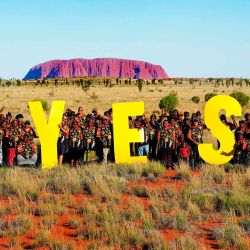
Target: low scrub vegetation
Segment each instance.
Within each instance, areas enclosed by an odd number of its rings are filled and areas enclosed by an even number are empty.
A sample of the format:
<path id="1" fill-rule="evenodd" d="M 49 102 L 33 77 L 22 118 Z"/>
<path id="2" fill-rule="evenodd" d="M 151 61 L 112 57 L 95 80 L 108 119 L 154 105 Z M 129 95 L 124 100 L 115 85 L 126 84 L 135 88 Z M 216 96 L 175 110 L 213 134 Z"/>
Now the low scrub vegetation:
<path id="1" fill-rule="evenodd" d="M 90 249 L 205 249 L 212 246 L 202 242 L 207 237 L 212 237 L 218 248 L 230 249 L 249 249 L 247 238 L 250 238 L 250 207 L 249 170 L 240 170 L 232 169 L 229 174 L 226 166 L 215 166 L 203 165 L 199 170 L 193 171 L 184 163 L 180 163 L 175 170 L 166 170 L 161 164 L 153 162 L 147 165 L 140 164 L 124 165 L 90 165 L 77 169 L 68 169 L 66 165 L 61 168 L 49 170 L 5 169 L 1 171 L 0 180 L 0 242 L 7 238 L 6 248 L 16 248 L 21 244 L 29 242 L 26 248 L 73 249 L 89 248 Z M 206 230 L 202 230 L 202 225 L 212 221 L 218 221 L 216 225 Z"/>

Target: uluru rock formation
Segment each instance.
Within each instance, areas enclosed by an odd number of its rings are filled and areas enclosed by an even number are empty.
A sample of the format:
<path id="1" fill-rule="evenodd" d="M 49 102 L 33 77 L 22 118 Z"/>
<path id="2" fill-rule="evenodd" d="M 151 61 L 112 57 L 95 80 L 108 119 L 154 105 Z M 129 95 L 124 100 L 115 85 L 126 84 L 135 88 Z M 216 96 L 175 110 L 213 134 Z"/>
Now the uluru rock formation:
<path id="1" fill-rule="evenodd" d="M 122 78 L 143 79 L 148 80 L 169 78 L 169 77 L 164 70 L 160 65 L 154 65 L 150 63 L 141 61 L 123 59 L 107 58 L 97 58 L 95 59 L 81 59 L 59 60 L 54 60 L 43 63 L 31 68 L 27 75 L 24 78 L 24 80 L 38 79 L 45 78 L 69 78 L 89 76 L 90 77 L 117 78 Z"/>

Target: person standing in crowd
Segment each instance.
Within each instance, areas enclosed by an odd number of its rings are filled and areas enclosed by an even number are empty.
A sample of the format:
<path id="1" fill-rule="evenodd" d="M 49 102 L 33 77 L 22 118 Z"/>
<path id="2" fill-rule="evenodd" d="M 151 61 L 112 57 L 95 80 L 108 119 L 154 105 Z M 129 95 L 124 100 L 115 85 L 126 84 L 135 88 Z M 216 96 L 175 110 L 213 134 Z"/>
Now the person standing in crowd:
<path id="1" fill-rule="evenodd" d="M 31 121 L 27 120 L 24 122 L 24 126 L 23 130 L 25 134 L 28 134 L 30 140 L 34 140 L 32 139 L 37 138 L 37 136 L 34 130 L 30 125 L 30 122 Z"/>
<path id="2" fill-rule="evenodd" d="M 246 139 L 250 140 L 250 114 L 248 113 L 247 112 L 244 116 L 245 120 L 244 119 L 245 129 L 245 135 Z"/>
<path id="3" fill-rule="evenodd" d="M 69 127 L 67 124 L 67 116 L 64 115 L 62 121 L 62 123 L 58 125 L 59 129 L 60 129 L 59 134 L 58 140 L 57 143 L 58 161 L 58 165 L 61 166 L 63 162 L 64 156 L 68 151 L 68 145 L 69 131 Z"/>
<path id="4" fill-rule="evenodd" d="M 201 162 L 200 156 L 199 155 L 198 146 L 201 142 L 202 143 L 203 130 L 202 126 L 199 125 L 199 122 L 197 118 L 193 118 L 191 127 L 190 127 L 187 138 L 188 138 L 189 142 L 189 144 L 192 150 L 191 153 L 191 165 L 192 169 L 195 169 Z"/>
<path id="5" fill-rule="evenodd" d="M 85 116 L 83 111 L 83 107 L 80 106 L 78 109 L 78 113 L 76 115 L 79 120 L 80 124 L 80 126 L 83 130 L 85 125 L 86 120 L 86 116 Z"/>
<path id="6" fill-rule="evenodd" d="M 167 119 L 163 121 L 163 125 L 161 129 L 158 133 L 158 144 L 157 148 L 159 148 L 160 153 L 161 151 L 162 160 L 166 167 L 170 167 L 171 168 L 173 167 L 173 163 L 172 159 L 174 150 L 175 132 L 174 128 L 172 126 L 168 121 Z"/>
<path id="7" fill-rule="evenodd" d="M 69 130 L 69 158 L 71 165 L 71 167 L 78 167 L 79 161 L 83 154 L 83 138 L 82 129 L 81 129 L 79 120 L 76 118 L 72 121 L 72 125 Z"/>
<path id="8" fill-rule="evenodd" d="M 83 142 L 85 153 L 84 152 L 85 158 L 87 163 L 93 161 L 95 158 L 95 153 L 94 155 L 95 149 L 95 129 L 96 131 L 95 125 L 95 121 L 93 117 L 89 116 L 86 121 L 85 126 L 83 131 L 84 137 L 84 142 Z"/>
<path id="9" fill-rule="evenodd" d="M 182 128 L 181 127 L 182 131 L 182 139 L 183 141 L 187 141 L 188 139 L 188 133 L 190 129 L 191 125 L 191 120 L 188 118 L 184 118 Z"/>
<path id="10" fill-rule="evenodd" d="M 97 158 L 97 162 L 101 163 L 102 161 L 103 163 L 103 145 L 101 139 L 101 118 L 102 117 L 98 116 L 95 118 L 92 114 L 93 119 L 95 119 L 95 133 L 96 131 L 95 138 L 96 154 Z"/>
<path id="11" fill-rule="evenodd" d="M 170 122 L 171 125 L 174 130 L 175 133 L 175 137 L 173 141 L 173 154 L 172 159 L 173 163 L 177 163 L 178 162 L 178 158 L 179 148 L 182 137 L 182 131 L 180 127 L 178 122 L 179 120 L 179 115 L 178 111 L 176 110 L 177 112 L 175 112 L 171 113 L 169 118 Z"/>
<path id="12" fill-rule="evenodd" d="M 110 158 L 110 151 L 112 144 L 112 137 L 110 124 L 108 118 L 109 117 L 104 116 L 103 115 L 102 122 L 98 128 L 97 129 L 96 137 L 100 144 L 103 151 L 102 153 L 103 159 L 102 158 L 103 163 L 107 163 Z M 101 162 L 101 159 L 100 160 Z"/>
<path id="13" fill-rule="evenodd" d="M 246 132 L 246 128 L 245 123 L 243 120 L 239 121 L 239 126 L 235 131 L 235 136 L 236 142 L 239 136 L 240 133 L 241 135 L 241 132 L 244 136 Z"/>
<path id="14" fill-rule="evenodd" d="M 12 119 L 12 115 L 9 111 L 8 113 L 7 111 L 6 116 L 7 128 L 9 129 L 11 126 Z"/>
<path id="15" fill-rule="evenodd" d="M 22 114 L 18 114 L 18 116 L 17 114 L 15 118 L 18 122 L 18 127 L 22 129 L 24 128 L 24 121 L 23 120 L 24 118 Z"/>
<path id="16" fill-rule="evenodd" d="M 157 122 L 156 119 L 156 115 L 154 114 L 153 113 L 150 117 L 149 126 L 148 131 L 149 129 L 149 159 L 152 160 L 156 160 L 156 156 L 157 140 L 157 132 L 159 127 Z"/>
<path id="17" fill-rule="evenodd" d="M 21 141 L 24 135 L 22 129 L 18 127 L 18 123 L 16 119 L 15 119 L 13 120 L 12 120 L 10 129 L 9 130 L 9 143 L 7 155 L 7 165 L 11 167 L 15 166 L 14 165 L 14 162 L 16 158 L 17 150 L 16 151 L 19 142 Z"/>
<path id="18" fill-rule="evenodd" d="M 191 148 L 190 147 L 185 140 L 180 147 L 179 152 L 179 162 L 182 161 L 188 164 L 190 163 Z"/>
<path id="19" fill-rule="evenodd" d="M 1 124 L 1 126 L 3 133 L 2 144 L 3 164 L 6 165 L 7 165 L 7 159 L 9 144 L 9 129 L 7 127 L 7 121 L 5 120 L 3 120 Z"/>
<path id="20" fill-rule="evenodd" d="M 131 156 L 135 156 L 136 155 L 135 152 L 135 143 L 131 142 L 130 145 L 130 154 Z M 134 128 L 134 124 L 133 119 L 130 115 L 129 118 L 129 129 L 133 129 Z"/>
<path id="21" fill-rule="evenodd" d="M 235 146 L 234 159 L 235 163 L 240 164 L 246 164 L 247 158 L 247 151 L 249 142 L 245 137 L 244 139 L 244 134 L 243 132 L 239 132 L 237 138 Z"/>
<path id="22" fill-rule="evenodd" d="M 149 135 L 150 133 L 149 128 L 149 124 L 145 116 L 143 115 L 142 117 L 138 117 L 139 122 L 138 123 L 138 129 L 143 136 L 143 142 L 141 142 L 137 143 L 138 151 L 138 156 L 148 156 L 149 154 Z"/>
<path id="23" fill-rule="evenodd" d="M 237 123 L 235 119 L 234 115 L 231 116 L 232 122 L 228 122 L 225 115 L 223 113 L 221 116 L 220 114 L 220 119 L 223 124 L 228 127 L 231 131 L 235 130 L 238 126 L 237 127 Z M 217 140 L 218 148 L 218 149 L 220 148 L 220 144 L 219 140 Z"/>
<path id="24" fill-rule="evenodd" d="M 2 146 L 4 134 L 4 132 L 2 128 L 2 125 L 3 121 L 1 121 L 0 126 L 0 166 L 4 165 L 3 164 L 3 155 Z"/>
<path id="25" fill-rule="evenodd" d="M 17 147 L 17 165 L 20 166 L 27 165 L 31 167 L 35 167 L 37 160 L 37 148 L 35 144 L 29 138 L 27 134 L 25 134 L 23 138 L 19 143 Z"/>

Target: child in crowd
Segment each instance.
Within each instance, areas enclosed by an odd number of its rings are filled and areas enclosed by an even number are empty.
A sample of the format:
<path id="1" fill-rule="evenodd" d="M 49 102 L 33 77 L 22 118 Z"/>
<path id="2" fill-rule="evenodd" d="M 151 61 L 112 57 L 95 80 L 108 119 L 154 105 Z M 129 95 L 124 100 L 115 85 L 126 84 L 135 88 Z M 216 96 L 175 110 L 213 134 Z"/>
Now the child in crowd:
<path id="1" fill-rule="evenodd" d="M 181 146 L 179 152 L 180 160 L 186 162 L 188 165 L 190 158 L 191 153 L 191 149 L 190 147 L 187 143 L 187 142 L 184 141 Z"/>

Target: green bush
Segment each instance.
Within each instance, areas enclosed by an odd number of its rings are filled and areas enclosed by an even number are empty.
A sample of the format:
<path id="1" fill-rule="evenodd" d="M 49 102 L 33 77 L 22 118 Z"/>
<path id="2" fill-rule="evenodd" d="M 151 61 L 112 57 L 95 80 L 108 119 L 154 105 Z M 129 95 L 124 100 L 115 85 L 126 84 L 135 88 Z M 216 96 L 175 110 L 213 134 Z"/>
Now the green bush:
<path id="1" fill-rule="evenodd" d="M 205 96 L 205 100 L 206 102 L 213 97 L 217 95 L 216 93 L 207 93 Z"/>
<path id="2" fill-rule="evenodd" d="M 235 92 L 229 95 L 234 98 L 239 102 L 241 106 L 246 106 L 248 104 L 249 100 L 249 96 L 242 92 Z"/>
<path id="3" fill-rule="evenodd" d="M 193 96 L 191 100 L 195 103 L 198 104 L 200 101 L 200 97 L 196 96 Z"/>
<path id="4" fill-rule="evenodd" d="M 250 235 L 250 220 L 248 219 L 243 219 L 239 221 L 238 220 L 238 224 L 241 228 L 245 229 L 243 230 L 248 234 L 246 235 Z"/>
<path id="5" fill-rule="evenodd" d="M 167 96 L 166 96 L 162 99 L 161 100 L 159 104 L 160 109 L 164 109 L 165 108 L 169 111 L 171 111 L 175 109 L 178 103 L 178 97 L 176 93 L 173 92 L 171 93 Z"/>

